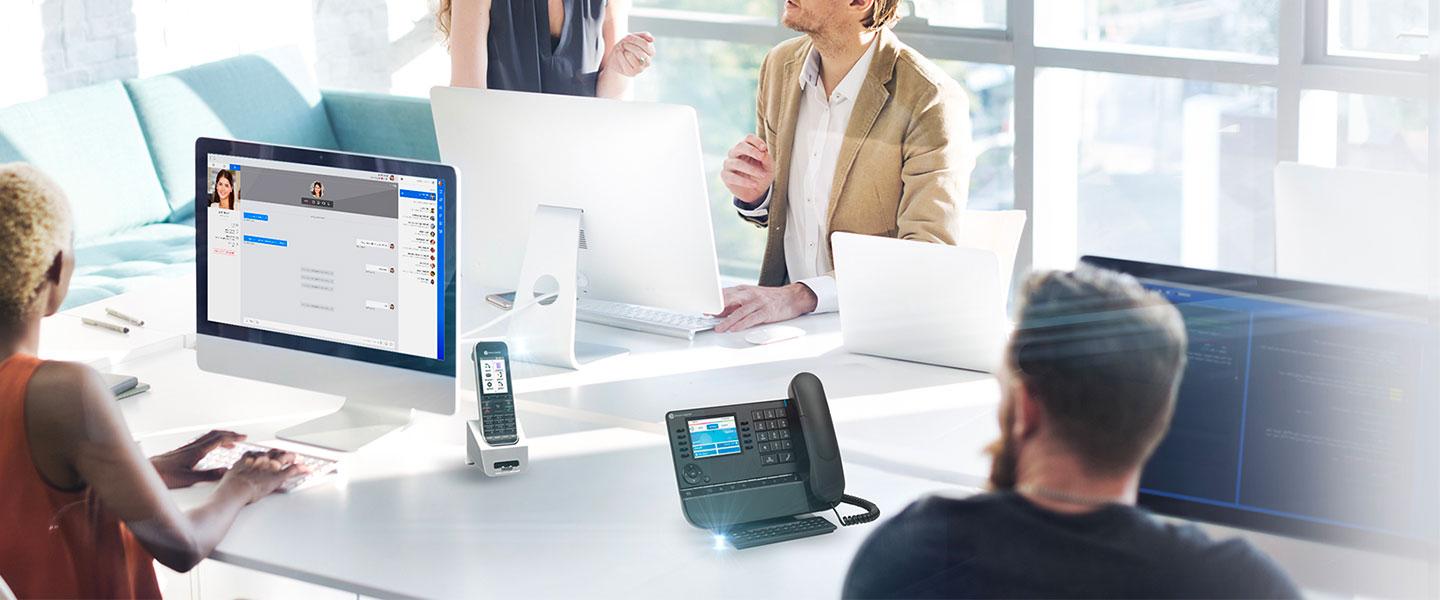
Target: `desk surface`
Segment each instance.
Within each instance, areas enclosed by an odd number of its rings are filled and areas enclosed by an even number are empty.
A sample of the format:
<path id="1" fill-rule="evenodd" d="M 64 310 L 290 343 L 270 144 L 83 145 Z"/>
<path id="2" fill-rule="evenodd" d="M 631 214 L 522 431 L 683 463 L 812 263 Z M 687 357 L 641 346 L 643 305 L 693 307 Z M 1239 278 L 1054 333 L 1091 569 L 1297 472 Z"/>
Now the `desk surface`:
<path id="1" fill-rule="evenodd" d="M 413 425 L 344 458 L 343 475 L 332 485 L 268 498 L 246 510 L 214 557 L 220 560 L 327 586 L 376 595 L 452 596 L 515 592 L 530 596 L 598 596 L 684 594 L 701 597 L 745 595 L 835 597 L 854 551 L 873 525 L 843 528 L 835 534 L 740 552 L 715 549 L 707 533 L 689 526 L 681 515 L 661 423 L 666 410 L 782 397 L 791 376 L 806 369 L 825 381 L 845 459 L 849 491 L 877 502 L 888 517 L 927 492 L 979 485 L 989 467 L 980 449 L 995 437 L 996 386 L 989 376 L 846 353 L 841 347 L 837 319 L 831 315 L 800 319 L 809 336 L 769 346 L 751 346 L 735 335 L 704 334 L 692 342 L 580 324 L 580 338 L 629 347 L 632 353 L 573 371 L 516 363 L 517 408 L 532 443 L 533 470 L 513 477 L 489 480 L 464 463 L 462 418 L 475 414 L 473 391 L 462 391 L 455 416 L 418 415 Z M 217 426 L 236 429 L 262 442 L 280 428 L 336 409 L 339 398 L 197 371 L 191 350 L 134 354 L 114 368 L 154 384 L 153 392 L 120 402 L 129 423 L 148 453 L 162 451 Z M 1279 559 L 1304 586 L 1388 596 L 1424 594 L 1425 564 L 1254 534 L 1245 534 Z M 179 502 L 192 504 L 210 491 L 206 486 L 175 492 Z"/>
<path id="2" fill-rule="evenodd" d="M 682 518 L 667 446 L 660 435 L 612 427 L 534 439 L 529 473 L 493 480 L 459 461 L 464 439 L 456 419 L 426 418 L 362 451 L 367 458 L 350 466 L 339 483 L 268 499 L 246 511 L 215 555 L 219 560 L 373 595 L 435 597 L 495 596 L 538 597 L 661 597 L 683 590 L 687 597 L 761 596 L 838 597 L 845 568 L 872 525 L 843 528 L 832 535 L 741 552 L 715 548 L 711 535 L 687 524 Z M 852 465 L 846 469 L 850 488 L 881 504 L 890 515 L 912 499 L 938 487 L 936 483 Z"/>

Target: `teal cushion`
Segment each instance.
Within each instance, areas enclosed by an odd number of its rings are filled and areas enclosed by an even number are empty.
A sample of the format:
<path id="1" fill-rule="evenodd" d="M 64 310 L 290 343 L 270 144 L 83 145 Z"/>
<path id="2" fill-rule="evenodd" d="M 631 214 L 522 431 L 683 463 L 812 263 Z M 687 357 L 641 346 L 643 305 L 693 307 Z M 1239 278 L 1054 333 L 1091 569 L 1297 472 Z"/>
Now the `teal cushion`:
<path id="1" fill-rule="evenodd" d="M 246 55 L 146 79 L 129 81 L 125 83 L 132 97 L 170 207 L 179 219 L 191 214 L 195 193 L 195 139 L 204 136 L 329 149 L 338 149 L 319 91 L 297 53 L 281 53 L 273 55 Z"/>
<path id="2" fill-rule="evenodd" d="M 143 227 L 85 245 L 76 248 L 76 268 L 63 308 L 78 306 L 143 287 L 157 280 L 185 276 L 194 273 L 195 245 L 195 228 L 189 224 L 159 223 Z"/>
<path id="3" fill-rule="evenodd" d="M 439 152 L 429 100 L 420 98 L 357 92 L 335 91 L 322 91 L 325 108 L 342 151 L 439 162 Z"/>
<path id="4" fill-rule="evenodd" d="M 0 162 L 26 161 L 45 171 L 59 183 L 68 195 L 75 218 L 77 243 L 82 244 L 122 231 L 166 219 L 170 212 L 133 108 L 123 86 L 117 81 L 59 93 L 41 100 L 0 109 Z"/>

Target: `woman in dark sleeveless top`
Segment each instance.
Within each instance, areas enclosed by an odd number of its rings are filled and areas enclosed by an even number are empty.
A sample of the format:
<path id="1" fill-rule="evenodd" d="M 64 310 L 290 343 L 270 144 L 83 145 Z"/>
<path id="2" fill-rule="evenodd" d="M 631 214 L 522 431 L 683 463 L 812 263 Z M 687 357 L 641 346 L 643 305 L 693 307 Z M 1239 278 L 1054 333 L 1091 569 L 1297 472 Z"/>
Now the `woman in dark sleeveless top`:
<path id="1" fill-rule="evenodd" d="M 626 34 L 629 0 L 441 0 L 437 14 L 437 24 L 446 38 L 451 52 L 452 86 L 613 98 L 622 98 L 629 94 L 630 80 L 650 66 L 654 57 L 654 38 L 647 33 Z"/>

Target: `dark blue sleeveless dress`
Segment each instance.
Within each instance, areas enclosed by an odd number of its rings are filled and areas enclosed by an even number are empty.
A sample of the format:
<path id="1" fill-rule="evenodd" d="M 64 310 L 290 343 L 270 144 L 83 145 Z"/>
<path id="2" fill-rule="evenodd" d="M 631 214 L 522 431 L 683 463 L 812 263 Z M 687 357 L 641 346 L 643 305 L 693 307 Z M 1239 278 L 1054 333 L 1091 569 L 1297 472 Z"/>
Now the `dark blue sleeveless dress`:
<path id="1" fill-rule="evenodd" d="M 604 51 L 603 25 L 607 0 L 562 0 L 566 13 L 559 39 L 550 37 L 548 0 L 492 0 L 488 45 L 487 85 L 489 89 L 584 96 L 595 96 L 601 59 Z"/>

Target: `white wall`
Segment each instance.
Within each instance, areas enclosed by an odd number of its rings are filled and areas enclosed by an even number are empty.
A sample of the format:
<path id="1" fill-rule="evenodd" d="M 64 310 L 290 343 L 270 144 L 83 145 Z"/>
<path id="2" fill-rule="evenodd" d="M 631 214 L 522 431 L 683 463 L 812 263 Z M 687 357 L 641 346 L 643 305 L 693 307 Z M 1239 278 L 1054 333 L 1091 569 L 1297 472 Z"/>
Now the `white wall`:
<path id="1" fill-rule="evenodd" d="M 448 58 L 434 33 L 431 0 L 247 0 L 243 2 L 220 2 L 216 0 L 0 0 L 0 106 L 41 98 L 48 94 L 113 79 L 149 76 L 280 45 L 297 47 L 315 70 L 321 87 L 426 95 L 430 86 L 448 82 Z"/>

